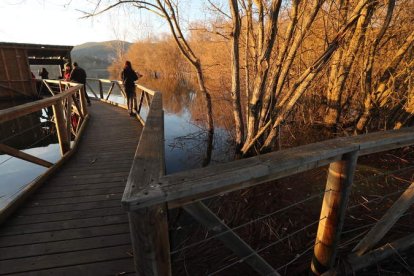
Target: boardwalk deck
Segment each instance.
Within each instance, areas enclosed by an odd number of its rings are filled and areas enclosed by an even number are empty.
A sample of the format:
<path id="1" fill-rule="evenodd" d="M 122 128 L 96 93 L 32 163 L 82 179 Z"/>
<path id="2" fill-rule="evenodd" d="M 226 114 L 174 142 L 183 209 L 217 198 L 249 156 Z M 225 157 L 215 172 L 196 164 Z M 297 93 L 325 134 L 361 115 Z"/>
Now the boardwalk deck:
<path id="1" fill-rule="evenodd" d="M 129 117 L 127 111 L 96 101 L 90 109 L 91 118 L 76 155 L 64 165 L 62 169 L 45 183 L 0 229 L 0 274 L 35 275 L 43 274 L 64 275 L 108 275 L 127 274 L 134 271 L 127 214 L 121 209 L 121 199 L 142 127 L 134 118 Z"/>

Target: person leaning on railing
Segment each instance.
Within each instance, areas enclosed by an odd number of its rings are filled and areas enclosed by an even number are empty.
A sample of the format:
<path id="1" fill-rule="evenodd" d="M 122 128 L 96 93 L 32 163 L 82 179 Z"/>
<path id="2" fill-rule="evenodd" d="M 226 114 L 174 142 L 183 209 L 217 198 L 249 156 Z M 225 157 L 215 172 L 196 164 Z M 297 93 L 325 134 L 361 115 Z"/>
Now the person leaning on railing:
<path id="1" fill-rule="evenodd" d="M 84 69 L 78 66 L 77 62 L 74 62 L 73 65 L 73 69 L 70 75 L 70 81 L 72 81 L 83 84 L 84 93 L 89 107 L 91 104 L 90 98 L 86 92 L 85 88 L 87 75 Z"/>
<path id="2" fill-rule="evenodd" d="M 137 105 L 135 95 L 135 81 L 142 75 L 137 74 L 132 68 L 131 62 L 130 61 L 126 61 L 124 67 L 124 68 L 121 74 L 121 78 L 124 86 L 127 99 L 128 113 L 129 111 L 130 116 L 134 116 L 133 110 L 135 109 L 136 111 Z"/>

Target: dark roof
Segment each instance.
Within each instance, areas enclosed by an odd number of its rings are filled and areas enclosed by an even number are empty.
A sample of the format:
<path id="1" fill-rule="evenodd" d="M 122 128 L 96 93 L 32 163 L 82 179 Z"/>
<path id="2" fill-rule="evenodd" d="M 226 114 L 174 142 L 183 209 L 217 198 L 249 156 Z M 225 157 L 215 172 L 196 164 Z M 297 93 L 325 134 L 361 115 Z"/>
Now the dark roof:
<path id="1" fill-rule="evenodd" d="M 42 58 L 59 57 L 70 57 L 70 52 L 74 46 L 49 45 L 43 44 L 34 44 L 16 43 L 0 42 L 0 48 L 13 48 L 26 49 L 27 51 L 28 57 Z"/>

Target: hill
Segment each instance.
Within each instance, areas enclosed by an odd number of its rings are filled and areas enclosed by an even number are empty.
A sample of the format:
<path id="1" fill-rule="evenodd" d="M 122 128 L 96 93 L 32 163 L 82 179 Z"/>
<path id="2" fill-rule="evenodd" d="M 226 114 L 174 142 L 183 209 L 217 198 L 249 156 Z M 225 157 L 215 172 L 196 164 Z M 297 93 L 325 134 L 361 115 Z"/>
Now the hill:
<path id="1" fill-rule="evenodd" d="M 86 70 L 88 77 L 99 78 L 107 78 L 108 74 L 107 69 L 110 64 L 120 56 L 127 51 L 131 43 L 124 41 L 116 40 L 111 41 L 101 42 L 89 42 L 79 45 L 75 46 L 71 52 L 72 60 L 78 62 L 80 66 Z"/>

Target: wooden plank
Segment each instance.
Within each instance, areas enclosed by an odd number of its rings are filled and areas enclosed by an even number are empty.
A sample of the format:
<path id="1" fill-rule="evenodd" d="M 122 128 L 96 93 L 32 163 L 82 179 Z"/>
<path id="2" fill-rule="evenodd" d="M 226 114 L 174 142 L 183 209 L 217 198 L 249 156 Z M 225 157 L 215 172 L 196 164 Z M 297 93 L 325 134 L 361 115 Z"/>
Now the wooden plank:
<path id="1" fill-rule="evenodd" d="M 134 261 L 137 274 L 142 275 L 171 275 L 171 266 L 169 250 L 169 243 L 167 213 L 167 208 L 166 204 L 160 204 L 129 213 L 128 214 L 131 230 L 131 237 L 134 254 Z M 131 171 L 129 175 L 123 197 L 123 201 L 137 190 L 140 190 L 155 178 L 165 174 L 164 138 L 163 140 L 164 124 L 161 93 L 157 93 L 154 97 L 153 104 L 149 112 L 147 122 L 143 130 L 141 137 L 134 159 Z"/>
<path id="2" fill-rule="evenodd" d="M 37 195 L 32 199 L 40 201 L 47 199 L 53 199 L 74 198 L 86 196 L 96 196 L 112 194 L 119 194 L 124 191 L 123 190 L 124 187 L 119 185 L 115 187 L 107 188 L 102 188 L 96 184 L 95 189 L 85 189 L 73 191 L 66 191 L 54 192 L 42 193 Z M 53 212 L 53 210 L 50 211 Z"/>
<path id="3" fill-rule="evenodd" d="M 79 104 L 78 100 L 75 96 L 75 95 L 70 96 L 72 97 L 73 103 L 74 103 L 79 115 L 83 120 L 85 117 L 82 110 L 80 105 Z"/>
<path id="4" fill-rule="evenodd" d="M 107 100 L 108 100 L 113 90 L 115 83 L 111 83 L 111 85 L 107 93 L 106 101 Z"/>
<path id="5" fill-rule="evenodd" d="M 120 176 L 124 176 L 128 175 L 128 173 L 117 171 L 113 171 L 115 172 L 107 172 L 92 174 L 85 174 L 83 175 L 73 174 L 69 177 L 64 175 L 56 175 L 55 179 L 59 181 L 62 180 L 68 182 L 86 179 L 101 178 L 113 177 Z"/>
<path id="6" fill-rule="evenodd" d="M 62 101 L 57 101 L 53 106 L 52 105 L 55 118 L 55 124 L 57 131 L 60 149 L 61 154 L 62 156 L 67 152 L 70 150 L 70 141 L 68 138 L 70 134 L 68 133 L 67 132 L 66 122 L 65 121 L 64 110 L 63 106 Z"/>
<path id="7" fill-rule="evenodd" d="M 106 173 L 106 174 L 119 173 L 125 173 L 127 176 L 130 170 L 132 161 L 130 159 L 129 162 L 122 163 L 120 164 L 116 164 L 116 166 L 110 166 L 110 164 L 106 164 L 106 166 L 96 165 L 98 166 L 89 166 L 87 165 L 83 167 L 80 167 L 78 171 L 76 173 L 77 176 L 80 176 L 92 174 L 92 175 Z M 61 176 L 71 176 L 74 174 L 73 173 L 69 171 L 65 171 L 58 174 L 56 175 Z"/>
<path id="8" fill-rule="evenodd" d="M 66 115 L 65 113 L 66 121 L 66 129 L 68 137 L 67 138 L 70 144 L 71 138 L 71 130 L 72 126 L 71 122 L 72 108 L 72 97 L 67 97 L 66 100 Z"/>
<path id="9" fill-rule="evenodd" d="M 13 148 L 8 146 L 4 144 L 0 144 L 0 152 L 2 152 L 11 156 L 30 162 L 39 165 L 49 168 L 53 166 L 53 163 L 26 153 Z"/>
<path id="10" fill-rule="evenodd" d="M 92 249 L 79 252 L 71 252 L 40 256 L 31 257 L 0 261 L 0 273 L 4 274 L 11 273 L 15 273 L 43 269 L 76 265 L 85 264 L 93 262 L 102 261 L 113 260 L 113 259 L 129 257 L 130 245 L 127 244 L 121 245 L 99 249 Z"/>
<path id="11" fill-rule="evenodd" d="M 27 225 L 25 227 L 17 226 L 8 226 L 4 227 L 0 233 L 0 237 L 15 235 L 19 235 L 45 232 L 75 229 L 85 228 L 103 225 L 108 225 L 124 223 L 128 222 L 126 214 L 122 216 L 118 215 L 111 216 L 105 216 L 93 218 L 70 220 L 62 222 L 61 221 L 40 223 Z"/>
<path id="12" fill-rule="evenodd" d="M 43 84 L 47 87 L 48 91 L 52 94 L 53 97 L 55 94 L 52 88 L 51 88 L 46 80 L 43 80 Z"/>
<path id="13" fill-rule="evenodd" d="M 133 263 L 130 257 L 127 258 L 100 262 L 89 263 L 87 264 L 68 266 L 44 270 L 39 270 L 32 272 L 27 272 L 15 274 L 13 275 L 20 276 L 33 276 L 54 274 L 57 275 L 115 275 L 135 275 L 134 270 Z"/>
<path id="14" fill-rule="evenodd" d="M 99 98 L 93 89 L 89 84 L 88 81 L 86 84 L 89 89 L 93 94 L 95 97 L 96 98 L 98 99 Z"/>
<path id="15" fill-rule="evenodd" d="M 84 116 L 88 114 L 86 98 L 85 94 L 86 94 L 85 88 L 82 84 L 81 87 L 79 89 L 79 95 L 81 106 L 82 114 L 83 112 Z"/>
<path id="16" fill-rule="evenodd" d="M 36 244 L 41 243 L 47 243 L 59 241 L 65 241 L 69 240 L 96 237 L 104 235 L 112 235 L 125 233 L 129 233 L 129 227 L 128 223 L 121 223 L 119 224 L 100 225 L 96 226 L 79 228 L 63 230 L 59 230 L 46 232 L 42 232 L 19 235 L 12 235 L 5 238 L 0 239 L 0 248 L 8 248 L 12 246 L 20 246 Z"/>
<path id="17" fill-rule="evenodd" d="M 166 176 L 158 179 L 154 178 L 150 185 L 158 188 L 159 192 L 153 194 L 150 187 L 145 187 L 132 196 L 129 201 L 124 203 L 126 208 L 135 209 L 150 205 L 156 202 L 169 202 L 169 208 L 175 207 L 205 198 L 249 187 L 266 182 L 288 176 L 314 168 L 326 165 L 341 158 L 341 154 L 358 149 L 356 146 L 340 147 L 335 148 L 332 141 L 324 142 L 272 153 L 260 156 L 228 163 L 189 171 Z"/>
<path id="18" fill-rule="evenodd" d="M 218 234 L 222 234 L 216 238 L 220 240 L 225 244 L 225 246 L 231 250 L 245 262 L 250 265 L 251 268 L 261 275 L 281 275 L 275 271 L 272 266 L 267 263 L 262 257 L 224 223 L 206 206 L 201 202 L 196 202 L 198 203 L 189 204 L 183 207 L 185 211 L 189 213 L 194 218 L 203 225 L 208 228 L 213 235 Z"/>
<path id="19" fill-rule="evenodd" d="M 141 91 L 141 94 L 138 107 L 137 111 L 137 115 L 138 113 L 139 115 L 141 110 L 144 97 L 145 91 Z"/>
<path id="20" fill-rule="evenodd" d="M 122 95 L 126 100 L 127 96 L 126 98 L 126 93 L 123 87 L 122 82 L 118 81 L 114 81 L 112 82 L 116 83 L 121 92 Z"/>
<path id="21" fill-rule="evenodd" d="M 375 246 L 386 234 L 397 221 L 414 202 L 414 181 L 404 192 L 394 203 L 387 211 L 383 216 L 367 234 L 356 246 L 353 250 L 355 255 L 360 256 L 364 254 Z"/>
<path id="22" fill-rule="evenodd" d="M 16 215 L 21 217 L 39 214 L 50 214 L 62 212 L 97 209 L 113 207 L 119 207 L 119 199 L 109 199 L 105 201 L 100 201 L 80 203 L 73 206 L 72 204 L 68 204 L 53 206 L 52 211 L 49 206 L 45 206 L 31 205 L 29 204 L 19 210 L 19 211 Z"/>
<path id="23" fill-rule="evenodd" d="M 160 92 L 153 90 L 150 89 L 141 85 L 137 84 L 135 84 L 137 88 L 144 91 L 149 94 L 153 96 L 157 93 L 161 93 Z"/>
<path id="24" fill-rule="evenodd" d="M 122 104 L 108 100 L 102 99 L 100 101 L 116 106 L 124 109 L 128 109 L 127 105 L 123 104 Z"/>
<path id="25" fill-rule="evenodd" d="M 127 202 L 133 194 L 141 192 L 145 193 L 147 186 L 162 175 L 165 170 L 164 157 L 164 146 L 163 131 L 164 133 L 162 102 L 161 94 L 156 94 L 153 101 L 153 105 L 149 112 L 146 124 L 144 127 L 134 159 L 129 177 L 126 186 L 122 201 Z M 150 191 L 157 194 L 160 190 L 154 189 Z M 155 188 L 159 188 L 158 184 Z"/>
<path id="26" fill-rule="evenodd" d="M 408 249 L 414 245 L 414 233 L 405 237 L 390 243 L 388 243 L 381 247 L 371 251 L 361 256 L 352 255 L 347 258 L 343 267 L 347 268 L 346 270 L 342 270 L 340 266 L 327 272 L 323 274 L 323 276 L 342 275 L 360 275 L 355 273 L 362 269 L 372 265 L 392 256 Z"/>
<path id="27" fill-rule="evenodd" d="M 99 79 L 98 81 L 99 88 L 100 98 L 100 99 L 104 99 L 103 90 L 102 83 Z"/>
<path id="28" fill-rule="evenodd" d="M 112 207 L 103 208 L 88 210 L 82 210 L 61 212 L 52 212 L 44 214 L 33 214 L 26 216 L 21 214 L 17 219 L 13 219 L 8 222 L 8 226 L 27 225 L 38 223 L 56 222 L 61 221 L 81 219 L 91 218 L 95 218 L 105 216 L 124 215 L 125 212 L 118 206 Z M 53 211 L 53 207 L 50 207 L 49 210 Z"/>
<path id="29" fill-rule="evenodd" d="M 341 160 L 331 164 L 329 168 L 326 189 L 321 210 L 320 218 L 311 266 L 313 273 L 319 275 L 331 269 L 335 263 L 337 248 L 342 230 L 351 187 L 358 157 L 358 151 L 345 154 Z"/>
<path id="30" fill-rule="evenodd" d="M 90 202 L 103 201 L 111 199 L 116 199 L 121 197 L 122 193 L 118 193 L 118 194 L 113 193 L 113 194 L 100 195 L 88 196 L 76 197 L 72 198 L 50 199 L 38 199 L 36 203 L 40 206 L 52 206 L 68 204 L 74 204 Z"/>
<path id="31" fill-rule="evenodd" d="M 129 244 L 130 243 L 129 230 L 124 233 L 107 236 L 102 236 L 83 238 L 52 242 L 27 245 L 14 246 L 5 248 L 0 248 L 0 260 L 6 260 L 39 256 L 51 254 L 62 253 L 70 251 L 80 251 L 92 249 L 96 249 L 106 247 Z"/>

